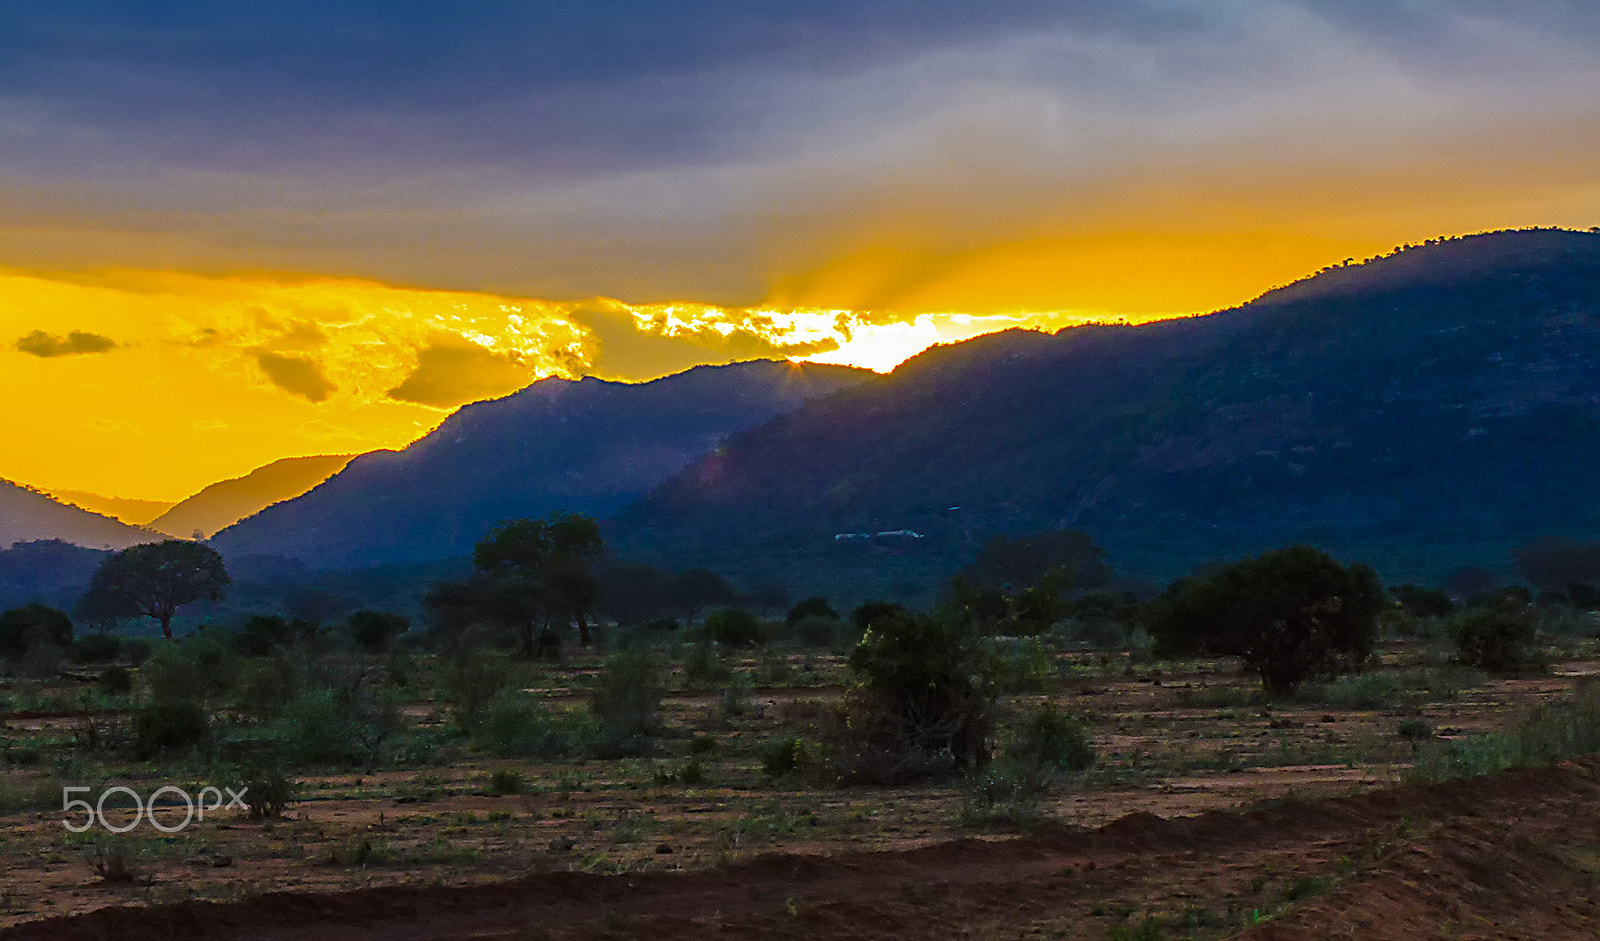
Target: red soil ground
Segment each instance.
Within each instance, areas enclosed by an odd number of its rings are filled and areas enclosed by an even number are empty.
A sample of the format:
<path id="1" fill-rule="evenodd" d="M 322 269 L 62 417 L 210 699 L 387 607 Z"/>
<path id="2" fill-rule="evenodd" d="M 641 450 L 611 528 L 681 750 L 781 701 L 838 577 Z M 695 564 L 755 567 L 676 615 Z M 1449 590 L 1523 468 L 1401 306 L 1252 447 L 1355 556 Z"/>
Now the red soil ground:
<path id="1" fill-rule="evenodd" d="M 1066 937 L 1104 939 L 1114 927 L 1156 916 L 1176 938 L 1198 925 L 1203 936 L 1278 940 L 1315 938 L 1596 939 L 1600 930 L 1600 755 L 1548 768 L 1440 785 L 1406 786 L 1310 803 L 1282 802 L 1251 810 L 1168 819 L 1137 813 L 1094 831 L 1054 830 L 1015 839 L 963 840 L 903 851 L 814 856 L 772 855 L 724 868 L 685 873 L 535 874 L 504 882 L 463 886 L 392 886 L 337 893 L 273 893 L 233 903 L 193 902 L 138 908 L 113 908 L 23 924 L 0 932 L 0 939 L 55 941 L 234 939 L 245 941 L 418 941 L 422 939 L 769 938 L 806 939 Z"/>

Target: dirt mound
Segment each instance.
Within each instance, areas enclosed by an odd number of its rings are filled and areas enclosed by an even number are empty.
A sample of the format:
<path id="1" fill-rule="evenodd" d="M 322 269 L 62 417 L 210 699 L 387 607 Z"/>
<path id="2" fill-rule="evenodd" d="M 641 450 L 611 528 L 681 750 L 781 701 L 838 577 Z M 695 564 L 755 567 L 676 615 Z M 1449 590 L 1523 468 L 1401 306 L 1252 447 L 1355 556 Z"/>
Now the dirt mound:
<path id="1" fill-rule="evenodd" d="M 662 941 L 716 936 L 807 939 L 1009 937 L 1035 933 L 1101 940 L 1113 926 L 1142 918 L 1271 940 L 1332 937 L 1593 939 L 1600 920 L 1599 756 L 1552 768 L 1512 772 L 1474 781 L 1397 788 L 1313 803 L 1281 802 L 1244 811 L 1170 819 L 1139 813 L 1094 831 L 1058 829 L 1016 839 L 964 840 L 904 851 L 830 856 L 771 855 L 709 872 L 618 875 L 543 873 L 497 883 L 461 887 L 393 886 L 334 894 L 276 893 L 234 903 L 191 902 L 142 908 L 118 908 L 24 924 L 0 933 L 2 939 L 189 941 L 193 939 L 498 939 L 648 937 Z"/>

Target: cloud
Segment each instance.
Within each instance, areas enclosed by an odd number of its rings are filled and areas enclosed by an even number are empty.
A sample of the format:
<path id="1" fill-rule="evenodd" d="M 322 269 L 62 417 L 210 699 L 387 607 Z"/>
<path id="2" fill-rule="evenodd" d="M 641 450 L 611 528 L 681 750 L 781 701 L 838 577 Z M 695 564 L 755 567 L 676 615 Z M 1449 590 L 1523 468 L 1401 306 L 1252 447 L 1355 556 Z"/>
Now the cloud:
<path id="1" fill-rule="evenodd" d="M 336 386 L 325 377 L 317 364 L 307 359 L 257 349 L 253 354 L 263 372 L 273 384 L 285 391 L 302 397 L 314 403 L 324 402 L 332 392 L 336 390 Z"/>
<path id="2" fill-rule="evenodd" d="M 473 401 L 506 395 L 527 385 L 540 376 L 517 354 L 496 352 L 474 343 L 454 338 L 440 337 L 417 353 L 417 366 L 401 383 L 388 391 L 389 398 L 440 408 L 452 408 Z"/>
<path id="3" fill-rule="evenodd" d="M 64 337 L 49 334 L 42 330 L 37 330 L 17 340 L 14 346 L 18 351 L 43 358 L 100 353 L 117 348 L 118 344 L 109 337 L 93 333 L 73 330 Z"/>

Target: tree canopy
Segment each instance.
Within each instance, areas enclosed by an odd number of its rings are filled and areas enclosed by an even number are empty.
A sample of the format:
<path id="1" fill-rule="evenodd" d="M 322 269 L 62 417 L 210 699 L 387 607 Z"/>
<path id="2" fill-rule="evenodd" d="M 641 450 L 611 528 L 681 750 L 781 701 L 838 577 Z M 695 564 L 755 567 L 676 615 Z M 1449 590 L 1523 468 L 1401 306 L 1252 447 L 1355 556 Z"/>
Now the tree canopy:
<path id="1" fill-rule="evenodd" d="M 157 620 L 167 640 L 172 640 L 171 621 L 179 608 L 201 600 L 219 600 L 231 580 L 220 554 L 208 546 L 184 540 L 173 539 L 129 547 L 106 558 L 97 569 L 81 604 L 92 619 L 101 616 L 145 616 Z"/>
<path id="2" fill-rule="evenodd" d="M 1324 553 L 1308 546 L 1293 546 L 1230 564 L 1209 574 L 1182 579 L 1169 588 L 1156 605 L 1151 627 L 1158 655 L 1193 654 L 1239 656 L 1249 668 L 1259 673 L 1269 693 L 1288 694 L 1313 675 L 1360 663 L 1369 657 L 1376 641 L 1377 617 L 1386 605 L 1383 589 L 1374 571 L 1361 563 L 1345 567 Z"/>

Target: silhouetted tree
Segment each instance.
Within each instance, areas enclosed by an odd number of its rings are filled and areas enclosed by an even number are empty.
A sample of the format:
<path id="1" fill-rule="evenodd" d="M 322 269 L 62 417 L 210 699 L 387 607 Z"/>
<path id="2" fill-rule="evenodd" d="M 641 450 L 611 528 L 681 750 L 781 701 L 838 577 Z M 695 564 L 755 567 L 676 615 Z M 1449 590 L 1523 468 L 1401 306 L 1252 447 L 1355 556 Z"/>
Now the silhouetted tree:
<path id="1" fill-rule="evenodd" d="M 1150 626 L 1159 656 L 1194 654 L 1239 656 L 1247 667 L 1258 672 L 1266 689 L 1276 695 L 1289 694 L 1309 677 L 1362 663 L 1371 655 L 1377 633 L 1377 617 L 1387 603 L 1376 574 L 1367 566 L 1356 564 L 1346 567 L 1313 547 L 1293 546 L 1227 565 L 1211 574 L 1179 580 L 1156 602 Z"/>
<path id="2" fill-rule="evenodd" d="M 819 596 L 814 596 L 796 603 L 788 612 L 786 616 L 786 623 L 791 627 L 807 617 L 818 616 L 838 621 L 839 616 L 837 612 L 826 598 Z"/>
<path id="3" fill-rule="evenodd" d="M 682 571 L 673 576 L 668 589 L 668 596 L 674 609 L 683 613 L 686 625 L 691 625 L 700 612 L 711 606 L 733 604 L 737 599 L 738 593 L 722 576 L 701 567 Z"/>
<path id="4" fill-rule="evenodd" d="M 1573 586 L 1600 586 L 1600 543 L 1583 543 L 1564 538 L 1547 537 L 1529 544 L 1517 550 L 1513 556 L 1519 574 L 1529 582 L 1540 589 L 1566 592 Z"/>
<path id="5" fill-rule="evenodd" d="M 41 604 L 35 603 L 6 611 L 0 615 L 0 658 L 11 660 L 19 659 L 33 646 L 40 643 L 51 644 L 65 648 L 73 643 L 73 625 L 67 612 Z"/>
<path id="6" fill-rule="evenodd" d="M 480 610 L 517 629 L 525 655 L 537 654 L 540 633 L 576 623 L 580 644 L 588 645 L 592 640 L 588 617 L 596 601 L 598 586 L 593 571 L 605 548 L 595 519 L 579 514 L 553 514 L 545 520 L 518 519 L 498 522 L 476 546 L 472 557 L 477 576 L 473 582 Z"/>
<path id="7" fill-rule="evenodd" d="M 1054 572 L 1062 588 L 1102 586 L 1111 579 L 1112 570 L 1105 561 L 1106 553 L 1088 534 L 1076 530 L 1061 529 L 1045 531 L 1022 537 L 996 536 L 983 548 L 973 562 L 959 573 L 966 581 L 979 588 L 990 588 L 1013 592 L 1036 586 Z"/>
<path id="8" fill-rule="evenodd" d="M 602 565 L 596 572 L 598 590 L 596 610 L 623 626 L 636 626 L 656 620 L 671 609 L 670 589 L 671 577 L 664 571 L 648 564 L 616 562 L 612 561 Z"/>
<path id="9" fill-rule="evenodd" d="M 409 630 L 410 622 L 407 618 L 394 613 L 365 609 L 351 613 L 347 619 L 347 626 L 352 640 L 363 649 L 370 651 L 381 650 L 393 639 Z"/>
<path id="10" fill-rule="evenodd" d="M 1455 611 L 1455 604 L 1443 590 L 1426 588 L 1412 584 L 1403 584 L 1390 589 L 1390 593 L 1407 613 L 1415 617 L 1444 617 Z"/>
<path id="11" fill-rule="evenodd" d="M 83 603 L 86 610 L 128 616 L 146 616 L 158 621 L 167 640 L 172 640 L 171 621 L 179 608 L 200 600 L 219 600 L 231 580 L 220 554 L 210 547 L 198 543 L 175 539 L 129 547 L 105 559 L 94 574 Z"/>

